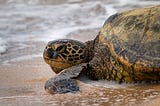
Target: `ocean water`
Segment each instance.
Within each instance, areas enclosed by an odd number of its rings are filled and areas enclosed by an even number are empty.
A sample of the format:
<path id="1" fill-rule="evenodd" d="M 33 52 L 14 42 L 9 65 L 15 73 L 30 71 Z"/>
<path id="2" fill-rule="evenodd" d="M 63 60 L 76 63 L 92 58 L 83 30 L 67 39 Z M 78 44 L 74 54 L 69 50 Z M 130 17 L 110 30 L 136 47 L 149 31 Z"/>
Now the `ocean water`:
<path id="1" fill-rule="evenodd" d="M 29 54 L 14 55 L 13 52 L 31 47 L 37 46 L 28 42 L 48 42 L 48 41 L 62 38 L 66 38 L 66 35 L 73 32 L 81 30 L 91 30 L 97 28 L 101 28 L 106 19 L 114 13 L 123 11 L 136 8 L 160 4 L 160 0 L 111 0 L 113 1 L 107 0 L 0 0 L 1 5 L 0 6 L 0 59 L 0 63 L 5 63 L 11 60 L 15 59 L 20 56 L 24 57 Z M 39 50 L 39 52 L 30 52 L 31 55 L 41 54 L 42 50 Z M 13 55 L 15 56 L 8 56 Z"/>

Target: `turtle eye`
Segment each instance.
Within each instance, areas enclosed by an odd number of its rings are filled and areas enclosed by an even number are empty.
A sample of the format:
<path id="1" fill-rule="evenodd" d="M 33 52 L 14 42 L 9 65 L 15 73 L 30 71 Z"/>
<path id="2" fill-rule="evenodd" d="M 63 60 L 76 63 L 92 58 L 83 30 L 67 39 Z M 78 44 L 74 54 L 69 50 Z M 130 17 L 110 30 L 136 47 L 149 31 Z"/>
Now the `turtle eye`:
<path id="1" fill-rule="evenodd" d="M 66 48 L 66 46 L 64 45 L 62 45 L 60 46 L 55 50 L 61 52 L 65 50 Z"/>
<path id="2" fill-rule="evenodd" d="M 50 58 L 55 58 L 53 59 L 57 58 L 58 54 L 58 53 L 53 51 L 53 49 L 49 48 L 47 51 L 49 59 Z"/>

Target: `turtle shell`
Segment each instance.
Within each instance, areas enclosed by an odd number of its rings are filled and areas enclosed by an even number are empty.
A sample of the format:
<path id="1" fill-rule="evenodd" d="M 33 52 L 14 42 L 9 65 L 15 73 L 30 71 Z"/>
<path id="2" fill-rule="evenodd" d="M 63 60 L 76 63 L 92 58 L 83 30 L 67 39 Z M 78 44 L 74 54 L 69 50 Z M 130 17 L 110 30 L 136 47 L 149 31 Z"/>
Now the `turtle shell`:
<path id="1" fill-rule="evenodd" d="M 120 13 L 118 13 L 108 18 L 100 32 L 99 39 L 99 43 L 103 43 L 104 44 L 107 42 L 111 44 L 116 55 L 127 61 L 129 63 L 134 64 L 138 63 L 144 66 L 149 67 L 156 68 L 160 69 L 160 5 L 157 6 L 156 6 L 145 8 L 132 10 Z"/>

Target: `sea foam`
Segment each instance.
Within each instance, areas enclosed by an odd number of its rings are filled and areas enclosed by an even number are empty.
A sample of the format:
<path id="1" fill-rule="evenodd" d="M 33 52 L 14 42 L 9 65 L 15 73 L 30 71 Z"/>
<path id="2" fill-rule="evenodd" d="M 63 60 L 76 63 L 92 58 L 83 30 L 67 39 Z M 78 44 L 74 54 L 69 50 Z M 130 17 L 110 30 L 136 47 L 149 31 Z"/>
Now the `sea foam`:
<path id="1" fill-rule="evenodd" d="M 0 55 L 5 52 L 6 52 L 7 49 L 6 42 L 4 39 L 0 38 Z"/>

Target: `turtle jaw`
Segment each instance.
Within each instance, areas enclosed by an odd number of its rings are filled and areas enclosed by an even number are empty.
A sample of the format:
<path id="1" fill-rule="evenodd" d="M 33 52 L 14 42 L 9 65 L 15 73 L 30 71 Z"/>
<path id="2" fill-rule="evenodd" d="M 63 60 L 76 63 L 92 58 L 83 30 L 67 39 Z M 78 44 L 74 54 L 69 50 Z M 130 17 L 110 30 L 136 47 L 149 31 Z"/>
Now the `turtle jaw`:
<path id="1" fill-rule="evenodd" d="M 62 70 L 67 68 L 71 66 L 72 65 L 66 62 L 61 60 L 61 58 L 55 59 L 50 59 L 49 57 L 43 56 L 44 59 L 47 64 L 53 69 L 55 69 L 53 71 L 57 74 L 62 71 Z"/>

